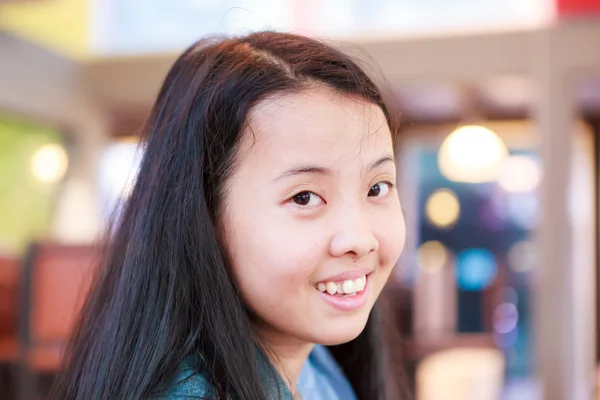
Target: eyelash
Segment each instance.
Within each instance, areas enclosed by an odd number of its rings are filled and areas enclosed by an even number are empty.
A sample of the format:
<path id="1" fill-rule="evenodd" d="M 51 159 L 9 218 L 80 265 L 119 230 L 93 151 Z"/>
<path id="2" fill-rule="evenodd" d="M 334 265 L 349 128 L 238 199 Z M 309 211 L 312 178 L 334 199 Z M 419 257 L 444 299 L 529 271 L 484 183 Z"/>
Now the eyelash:
<path id="1" fill-rule="evenodd" d="M 306 194 L 310 194 L 319 197 L 324 204 L 325 202 L 323 198 L 314 192 L 305 190 L 297 193 L 290 198 L 289 202 L 290 202 L 302 210 L 306 210 L 314 208 L 316 206 L 303 205 L 295 203 L 295 198 L 300 195 Z M 376 185 L 385 184 L 388 186 L 388 191 L 393 190 L 395 186 L 392 182 L 386 181 L 381 181 L 376 183 L 369 188 L 369 193 Z M 370 197 L 378 197 L 380 196 L 367 196 Z M 381 197 L 387 196 L 387 192 L 385 195 Z"/>

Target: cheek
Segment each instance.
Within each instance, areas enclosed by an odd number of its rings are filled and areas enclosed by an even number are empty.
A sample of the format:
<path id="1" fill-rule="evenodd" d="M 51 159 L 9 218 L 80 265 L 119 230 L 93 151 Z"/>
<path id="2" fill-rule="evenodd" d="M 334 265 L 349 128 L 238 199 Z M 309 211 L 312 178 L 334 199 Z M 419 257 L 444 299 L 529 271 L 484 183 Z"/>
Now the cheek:
<path id="1" fill-rule="evenodd" d="M 379 247 L 380 265 L 388 267 L 394 266 L 404 249 L 406 238 L 406 227 L 403 214 L 399 204 L 398 207 L 394 207 L 393 211 L 389 211 L 384 215 L 380 215 L 375 223 L 375 234 L 379 242 Z"/>
<path id="2" fill-rule="evenodd" d="M 264 214 L 260 220 L 247 219 L 239 220 L 231 227 L 236 235 L 229 235 L 228 247 L 235 250 L 230 252 L 233 271 L 237 284 L 247 305 L 259 315 L 285 309 L 286 304 L 303 298 L 302 294 L 310 289 L 310 281 L 320 263 L 319 254 L 322 254 L 319 244 L 322 239 L 309 234 L 293 224 L 281 224 L 282 218 L 278 217 L 270 218 Z"/>
<path id="3" fill-rule="evenodd" d="M 374 302 L 381 292 L 387 283 L 396 264 L 404 248 L 406 237 L 406 231 L 404 219 L 401 210 L 390 213 L 389 211 L 375 221 L 377 228 L 373 229 L 379 243 L 378 260 L 378 268 L 376 272 L 372 277 L 373 290 L 372 295 L 372 301 Z"/>

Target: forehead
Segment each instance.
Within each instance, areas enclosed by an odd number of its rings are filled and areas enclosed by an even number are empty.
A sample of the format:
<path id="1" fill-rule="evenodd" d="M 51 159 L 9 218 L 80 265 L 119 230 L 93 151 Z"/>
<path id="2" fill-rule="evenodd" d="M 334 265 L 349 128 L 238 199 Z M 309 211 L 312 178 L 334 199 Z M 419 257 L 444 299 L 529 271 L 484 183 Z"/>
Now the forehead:
<path id="1" fill-rule="evenodd" d="M 362 156 L 376 156 L 383 152 L 392 152 L 392 139 L 390 130 L 382 110 L 376 105 L 359 98 L 342 95 L 325 88 L 317 88 L 297 93 L 280 95 L 266 100 L 254 107 L 249 116 L 244 151 L 248 157 L 261 157 L 291 160 L 303 162 L 328 160 L 332 162 L 351 161 Z"/>

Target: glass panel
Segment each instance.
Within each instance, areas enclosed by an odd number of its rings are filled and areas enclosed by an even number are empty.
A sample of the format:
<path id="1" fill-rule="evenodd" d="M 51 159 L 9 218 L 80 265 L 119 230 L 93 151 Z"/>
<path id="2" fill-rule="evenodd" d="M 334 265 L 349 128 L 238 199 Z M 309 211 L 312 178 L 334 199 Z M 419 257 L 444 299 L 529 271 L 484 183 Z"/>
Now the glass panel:
<path id="1" fill-rule="evenodd" d="M 418 218 L 413 240 L 416 256 L 403 282 L 413 293 L 413 317 L 410 344 L 417 356 L 417 372 L 427 359 L 444 351 L 463 349 L 478 351 L 482 349 L 496 349 L 502 354 L 504 369 L 502 375 L 504 399 L 526 398 L 537 399 L 534 378 L 530 287 L 533 273 L 538 266 L 537 247 L 531 238 L 538 221 L 538 186 L 542 173 L 539 159 L 531 147 L 501 139 L 533 136 L 531 125 L 522 120 L 504 124 L 485 123 L 506 145 L 508 152 L 499 160 L 495 177 L 481 182 L 470 182 L 469 177 L 456 175 L 450 178 L 441 161 L 442 142 L 457 126 L 416 127 L 408 135 L 404 151 L 417 161 L 411 172 L 415 174 L 416 212 L 413 218 Z M 467 141 L 469 148 L 459 152 L 465 165 L 486 151 L 484 143 Z M 486 166 L 471 164 L 479 175 Z M 475 374 L 474 365 L 463 370 L 465 374 Z M 488 154 L 478 161 L 494 158 Z"/>

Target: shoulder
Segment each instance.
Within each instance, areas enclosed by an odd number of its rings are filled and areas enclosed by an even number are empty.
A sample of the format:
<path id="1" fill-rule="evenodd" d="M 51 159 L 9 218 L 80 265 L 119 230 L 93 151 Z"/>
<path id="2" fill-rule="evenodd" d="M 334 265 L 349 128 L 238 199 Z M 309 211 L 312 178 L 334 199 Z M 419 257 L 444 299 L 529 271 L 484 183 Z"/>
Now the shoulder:
<path id="1" fill-rule="evenodd" d="M 334 400 L 332 399 L 357 400 L 353 388 L 327 347 L 320 345 L 315 345 L 310 355 L 301 372 L 298 386 L 304 398 Z"/>
<path id="2" fill-rule="evenodd" d="M 322 345 L 317 345 L 314 346 L 312 351 L 309 357 L 309 362 L 314 365 L 316 365 L 326 370 L 333 375 L 337 375 L 341 374 L 341 370 L 338 365 L 334 358 L 327 347 Z"/>
<path id="3" fill-rule="evenodd" d="M 191 366 L 189 362 L 185 361 L 178 368 L 174 379 L 164 393 L 156 396 L 151 397 L 151 400 L 177 400 L 200 399 L 211 400 L 214 398 L 212 389 L 210 384 L 203 374 Z"/>

